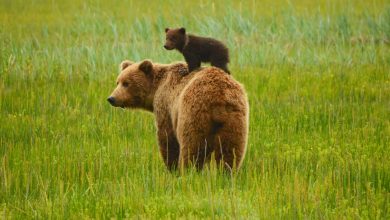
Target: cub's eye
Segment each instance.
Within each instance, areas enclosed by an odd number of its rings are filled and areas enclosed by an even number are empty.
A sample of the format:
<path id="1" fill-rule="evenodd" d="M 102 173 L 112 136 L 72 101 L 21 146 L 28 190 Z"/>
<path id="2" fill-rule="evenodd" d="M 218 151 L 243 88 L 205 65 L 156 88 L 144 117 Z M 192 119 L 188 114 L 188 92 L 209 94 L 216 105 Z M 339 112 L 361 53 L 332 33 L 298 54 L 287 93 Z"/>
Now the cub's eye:
<path id="1" fill-rule="evenodd" d="M 124 82 L 122 83 L 123 87 L 128 87 L 129 83 L 128 82 Z"/>

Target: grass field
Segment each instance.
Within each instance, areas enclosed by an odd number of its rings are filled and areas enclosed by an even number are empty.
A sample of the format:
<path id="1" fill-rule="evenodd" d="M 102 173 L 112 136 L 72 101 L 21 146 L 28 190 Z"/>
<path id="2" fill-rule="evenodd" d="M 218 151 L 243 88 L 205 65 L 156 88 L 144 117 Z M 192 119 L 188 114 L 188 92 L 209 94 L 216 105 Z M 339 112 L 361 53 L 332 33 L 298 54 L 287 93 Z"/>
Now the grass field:
<path id="1" fill-rule="evenodd" d="M 0 218 L 62 218 L 66 219 L 93 218 L 170 218 L 307 219 L 390 219 L 390 3 L 385 0 L 345 0 L 291 1 L 277 0 L 255 1 L 216 1 L 212 3 L 208 1 L 98 1 L 0 0 Z M 164 50 L 164 27 L 186 26 L 188 32 L 221 39 L 230 47 L 231 59 L 230 68 L 234 77 L 246 87 L 250 104 L 250 130 L 247 155 L 239 173 L 233 176 L 224 175 L 213 166 L 201 172 L 191 170 L 183 176 L 168 173 L 158 152 L 153 115 L 142 111 L 128 111 L 111 107 L 106 100 L 114 87 L 120 61 L 127 59 L 137 61 L 148 58 L 156 62 L 167 63 L 183 59 L 179 53 Z"/>

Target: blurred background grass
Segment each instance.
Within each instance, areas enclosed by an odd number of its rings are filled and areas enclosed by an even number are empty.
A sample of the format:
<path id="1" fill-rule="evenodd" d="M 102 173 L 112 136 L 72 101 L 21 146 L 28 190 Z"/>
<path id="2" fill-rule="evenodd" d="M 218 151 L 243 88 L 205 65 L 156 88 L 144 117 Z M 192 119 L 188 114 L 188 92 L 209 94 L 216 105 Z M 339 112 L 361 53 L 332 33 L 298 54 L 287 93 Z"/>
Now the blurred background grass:
<path id="1" fill-rule="evenodd" d="M 390 188 L 389 138 L 390 134 L 390 80 L 389 73 L 390 5 L 387 1 L 331 0 L 309 1 L 154 1 L 14 1 L 0 0 L 0 214 L 6 218 L 122 218 L 126 217 L 161 218 L 389 218 Z M 230 68 L 235 78 L 244 84 L 249 96 L 250 106 L 250 132 L 247 155 L 241 172 L 232 178 L 217 172 L 213 166 L 199 173 L 193 171 L 179 177 L 166 171 L 157 149 L 153 115 L 140 111 L 127 111 L 111 108 L 105 100 L 115 86 L 119 63 L 126 58 L 136 61 L 148 58 L 156 62 L 167 63 L 183 59 L 180 53 L 163 50 L 165 27 L 186 27 L 188 32 L 220 39 L 228 45 L 231 55 Z"/>

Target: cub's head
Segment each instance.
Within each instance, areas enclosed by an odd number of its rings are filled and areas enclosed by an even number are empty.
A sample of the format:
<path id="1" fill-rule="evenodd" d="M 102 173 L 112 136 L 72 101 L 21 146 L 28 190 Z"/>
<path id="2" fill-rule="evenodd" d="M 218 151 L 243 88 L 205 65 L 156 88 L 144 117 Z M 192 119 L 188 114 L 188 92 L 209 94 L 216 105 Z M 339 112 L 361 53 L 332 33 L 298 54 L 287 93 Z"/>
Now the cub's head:
<path id="1" fill-rule="evenodd" d="M 165 49 L 170 50 L 175 49 L 182 50 L 186 42 L 186 37 L 187 39 L 185 28 L 181 28 L 173 29 L 166 28 L 165 30 L 166 34 L 166 42 L 164 46 Z"/>
<path id="2" fill-rule="evenodd" d="M 130 61 L 126 60 L 120 64 L 120 70 L 121 72 L 118 77 L 116 82 L 117 86 L 107 100 L 111 105 L 115 107 L 130 108 L 141 108 L 152 111 L 153 109 L 153 97 L 151 97 L 153 81 L 153 65 L 151 61 L 147 60 L 142 61 L 138 63 L 134 63 Z"/>

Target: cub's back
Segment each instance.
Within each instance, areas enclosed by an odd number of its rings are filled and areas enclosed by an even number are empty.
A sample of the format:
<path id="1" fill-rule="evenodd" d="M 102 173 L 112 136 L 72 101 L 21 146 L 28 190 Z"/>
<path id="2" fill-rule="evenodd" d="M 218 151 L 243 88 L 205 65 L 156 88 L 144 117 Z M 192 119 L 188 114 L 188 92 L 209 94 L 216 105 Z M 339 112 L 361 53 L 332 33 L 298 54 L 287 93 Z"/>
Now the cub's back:
<path id="1" fill-rule="evenodd" d="M 208 57 L 212 54 L 219 54 L 228 56 L 228 50 L 226 46 L 220 41 L 212 38 L 196 36 L 194 35 L 189 35 L 189 43 L 187 46 L 186 50 L 188 50 L 197 53 L 203 57 Z"/>

